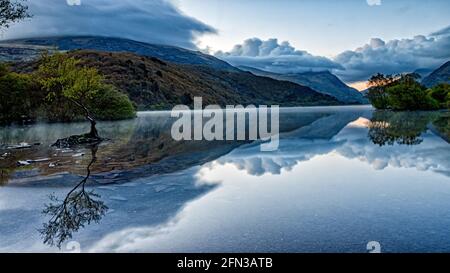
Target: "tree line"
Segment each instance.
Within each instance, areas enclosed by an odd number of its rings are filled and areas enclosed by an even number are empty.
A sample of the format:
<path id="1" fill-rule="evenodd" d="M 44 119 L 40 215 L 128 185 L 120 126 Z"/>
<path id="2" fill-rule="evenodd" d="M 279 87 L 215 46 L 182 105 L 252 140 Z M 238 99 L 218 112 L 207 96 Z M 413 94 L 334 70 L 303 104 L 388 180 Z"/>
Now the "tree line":
<path id="1" fill-rule="evenodd" d="M 367 97 L 375 108 L 380 109 L 403 110 L 433 110 L 450 108 L 450 84 L 446 83 L 439 84 L 431 88 L 427 88 L 419 82 L 420 76 L 416 73 L 392 75 L 386 75 L 378 73 L 369 79 Z"/>
<path id="2" fill-rule="evenodd" d="M 0 124 L 23 123 L 30 123 L 38 121 L 61 122 L 66 122 L 86 119 L 91 122 L 91 135 L 96 136 L 95 119 L 108 120 L 115 120 L 135 117 L 135 108 L 128 96 L 110 84 L 106 84 L 102 75 L 94 68 L 82 66 L 78 60 L 62 52 L 51 55 L 44 54 L 38 62 L 39 66 L 37 70 L 31 73 L 19 73 L 11 71 L 7 64 L 0 62 L 0 120 Z"/>

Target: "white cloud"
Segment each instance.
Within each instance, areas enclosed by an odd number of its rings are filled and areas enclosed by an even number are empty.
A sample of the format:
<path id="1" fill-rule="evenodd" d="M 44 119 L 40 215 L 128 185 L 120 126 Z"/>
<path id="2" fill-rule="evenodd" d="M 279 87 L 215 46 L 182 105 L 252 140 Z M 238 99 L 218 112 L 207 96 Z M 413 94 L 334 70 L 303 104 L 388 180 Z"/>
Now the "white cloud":
<path id="1" fill-rule="evenodd" d="M 234 65 L 248 66 L 277 73 L 301 72 L 308 71 L 319 71 L 335 69 L 343 69 L 340 65 L 325 57 L 315 56 L 305 51 L 297 50 L 286 41 L 279 43 L 277 39 L 269 39 L 265 41 L 258 38 L 246 39 L 242 44 L 235 45 L 230 52 L 224 52 L 220 51 L 215 54 L 216 57 L 223 59 Z"/>
<path id="2" fill-rule="evenodd" d="M 354 50 L 346 50 L 332 59 L 320 56 L 315 56 L 305 51 L 296 49 L 287 42 L 279 43 L 277 39 L 262 40 L 257 38 L 247 39 L 241 44 L 235 45 L 231 51 L 227 52 L 218 51 L 215 56 L 225 60 L 234 65 L 251 67 L 277 73 L 292 73 L 308 71 L 317 71 L 330 70 L 346 82 L 355 82 L 364 81 L 377 72 L 392 74 L 407 72 L 412 72 L 418 69 L 434 70 L 450 59 L 450 26 L 426 36 L 418 35 L 412 38 L 398 39 L 385 41 L 380 38 L 373 38 L 366 44 Z"/>
<path id="3" fill-rule="evenodd" d="M 81 5 L 81 0 L 66 0 L 67 4 L 71 6 L 78 5 L 76 6 Z"/>
<path id="4" fill-rule="evenodd" d="M 378 6 L 382 4 L 382 1 L 380 0 L 366 0 L 368 5 L 371 6 Z"/>
<path id="5" fill-rule="evenodd" d="M 88 1 L 74 0 L 59 1 L 51 0 L 28 1 L 30 12 L 34 15 L 31 19 L 12 25 L 10 29 L 6 30 L 2 38 L 9 39 L 43 36 L 68 35 L 96 35 L 120 37 L 146 42 L 175 45 L 188 48 L 195 48 L 193 41 L 197 35 L 208 33 L 216 33 L 215 29 L 195 19 L 184 14 L 170 2 L 165 0 L 92 0 Z"/>
<path id="6" fill-rule="evenodd" d="M 441 65 L 450 59 L 450 27 L 446 28 L 426 36 L 422 35 L 418 35 L 412 38 L 404 39 L 395 39 L 386 42 L 378 38 L 373 38 L 366 44 L 354 50 L 348 50 L 336 56 L 334 60 L 345 68 L 345 71 L 336 71 L 337 74 L 346 81 L 355 81 L 366 80 L 372 75 L 379 72 L 384 73 L 391 73 L 412 72 L 420 68 L 424 68 L 433 69 Z"/>

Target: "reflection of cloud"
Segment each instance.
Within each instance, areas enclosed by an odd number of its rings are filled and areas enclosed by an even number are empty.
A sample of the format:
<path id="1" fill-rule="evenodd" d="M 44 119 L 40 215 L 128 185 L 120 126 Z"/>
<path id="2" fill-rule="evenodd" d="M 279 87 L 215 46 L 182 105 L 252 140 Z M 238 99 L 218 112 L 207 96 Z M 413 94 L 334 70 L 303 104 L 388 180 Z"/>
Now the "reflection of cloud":
<path id="1" fill-rule="evenodd" d="M 412 146 L 396 144 L 392 146 L 386 146 L 380 147 L 372 143 L 367 137 L 367 128 L 345 128 L 339 135 L 335 136 L 334 140 L 346 140 L 345 144 L 335 149 L 338 153 L 348 158 L 356 158 L 369 164 L 375 169 L 380 170 L 387 167 L 404 168 L 414 168 L 418 170 L 430 170 L 438 172 L 450 174 L 450 159 L 447 154 L 450 154 L 450 147 L 447 142 L 429 132 L 422 134 L 423 142 L 419 145 Z"/>
<path id="2" fill-rule="evenodd" d="M 281 137 L 278 151 L 271 153 L 260 153 L 258 145 L 246 145 L 234 150 L 230 154 L 214 161 L 219 164 L 233 164 L 236 168 L 243 170 L 252 175 L 259 176 L 267 173 L 274 174 L 280 174 L 282 170 L 289 170 L 302 161 L 307 161 L 318 155 L 328 154 L 334 151 L 343 156 L 351 159 L 355 158 L 369 164 L 376 170 L 381 170 L 387 167 L 404 168 L 413 168 L 424 171 L 429 170 L 450 175 L 450 145 L 439 137 L 428 131 L 421 136 L 425 140 L 419 145 L 412 146 L 396 144 L 392 146 L 385 146 L 381 147 L 372 143 L 367 137 L 369 120 L 365 118 L 359 118 L 349 124 L 332 138 L 328 140 L 324 139 L 303 139 L 304 132 L 296 137 L 286 139 Z M 332 122 L 336 117 L 327 121 Z M 317 123 L 323 126 L 327 126 L 322 123 Z M 314 129 L 309 127 L 309 131 Z"/>
<path id="3" fill-rule="evenodd" d="M 66 0 L 67 4 L 71 6 L 77 5 L 81 5 L 81 0 Z"/>
<path id="4" fill-rule="evenodd" d="M 366 0 L 368 5 L 371 6 L 378 6 L 382 4 L 382 1 L 380 0 Z"/>
<path id="5" fill-rule="evenodd" d="M 348 158 L 355 158 L 368 163 L 378 170 L 383 169 L 389 166 L 399 168 L 414 168 L 418 170 L 432 170 L 438 172 L 448 173 L 450 170 L 450 158 L 447 157 L 450 152 L 450 146 L 444 140 L 430 132 L 426 132 L 422 134 L 423 142 L 419 145 L 412 146 L 395 144 L 391 146 L 388 145 L 381 147 L 372 143 L 367 137 L 368 128 L 364 127 L 348 126 L 332 139 L 337 140 L 345 140 L 345 144 L 335 149 L 338 153 Z"/>
<path id="6" fill-rule="evenodd" d="M 267 173 L 274 174 L 280 174 L 283 169 L 288 171 L 300 161 L 307 161 L 315 156 L 328 153 L 337 147 L 341 143 L 337 142 L 331 142 L 323 140 L 297 139 L 285 139 L 280 142 L 279 148 L 276 152 L 270 153 L 260 153 L 259 145 L 244 146 L 233 151 L 228 155 L 217 160 L 217 163 L 222 164 L 231 163 L 240 170 L 245 170 L 249 174 L 259 176 Z"/>
<path id="7" fill-rule="evenodd" d="M 10 29 L 6 30 L 3 39 L 26 38 L 40 36 L 73 35 L 97 35 L 127 38 L 147 42 L 174 45 L 189 48 L 195 48 L 193 41 L 196 35 L 216 32 L 213 28 L 191 17 L 187 16 L 177 9 L 171 2 L 163 0 L 154 0 L 150 1 L 140 0 L 92 0 L 88 1 L 74 0 L 59 1 L 49 0 L 41 0 L 37 1 L 29 1 L 28 5 L 33 17 L 28 20 L 12 25 Z"/>

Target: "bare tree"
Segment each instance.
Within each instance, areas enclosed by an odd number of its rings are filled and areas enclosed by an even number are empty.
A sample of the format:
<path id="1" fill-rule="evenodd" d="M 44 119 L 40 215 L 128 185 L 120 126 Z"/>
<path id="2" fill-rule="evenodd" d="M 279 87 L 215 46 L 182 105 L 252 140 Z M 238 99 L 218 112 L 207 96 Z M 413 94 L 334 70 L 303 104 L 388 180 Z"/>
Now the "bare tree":
<path id="1" fill-rule="evenodd" d="M 23 3 L 27 0 L 0 0 L 0 28 L 8 28 L 10 25 L 12 23 L 31 17 L 31 16 L 28 11 L 28 7 Z"/>

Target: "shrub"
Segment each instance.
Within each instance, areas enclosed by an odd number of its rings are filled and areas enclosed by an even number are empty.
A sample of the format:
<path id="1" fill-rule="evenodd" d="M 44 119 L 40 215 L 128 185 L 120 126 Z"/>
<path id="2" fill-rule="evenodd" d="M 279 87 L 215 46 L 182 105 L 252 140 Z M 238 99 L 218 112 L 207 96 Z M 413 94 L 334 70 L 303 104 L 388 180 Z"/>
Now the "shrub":
<path id="1" fill-rule="evenodd" d="M 441 83 L 432 88 L 428 91 L 429 96 L 435 100 L 438 104 L 440 108 L 450 108 L 450 84 L 446 83 Z"/>
<path id="2" fill-rule="evenodd" d="M 21 122 L 35 120 L 37 109 L 42 98 L 41 94 L 38 92 L 34 92 L 34 90 L 39 89 L 36 83 L 31 76 L 9 72 L 4 65 L 0 65 L 0 124 L 9 124 L 15 121 Z"/>
<path id="3" fill-rule="evenodd" d="M 106 85 L 101 88 L 93 98 L 92 103 L 91 101 L 90 106 L 96 118 L 102 120 L 115 120 L 131 118 L 135 117 L 135 109 L 132 103 L 129 99 L 127 95 L 120 92 L 114 87 L 110 85 Z"/>

